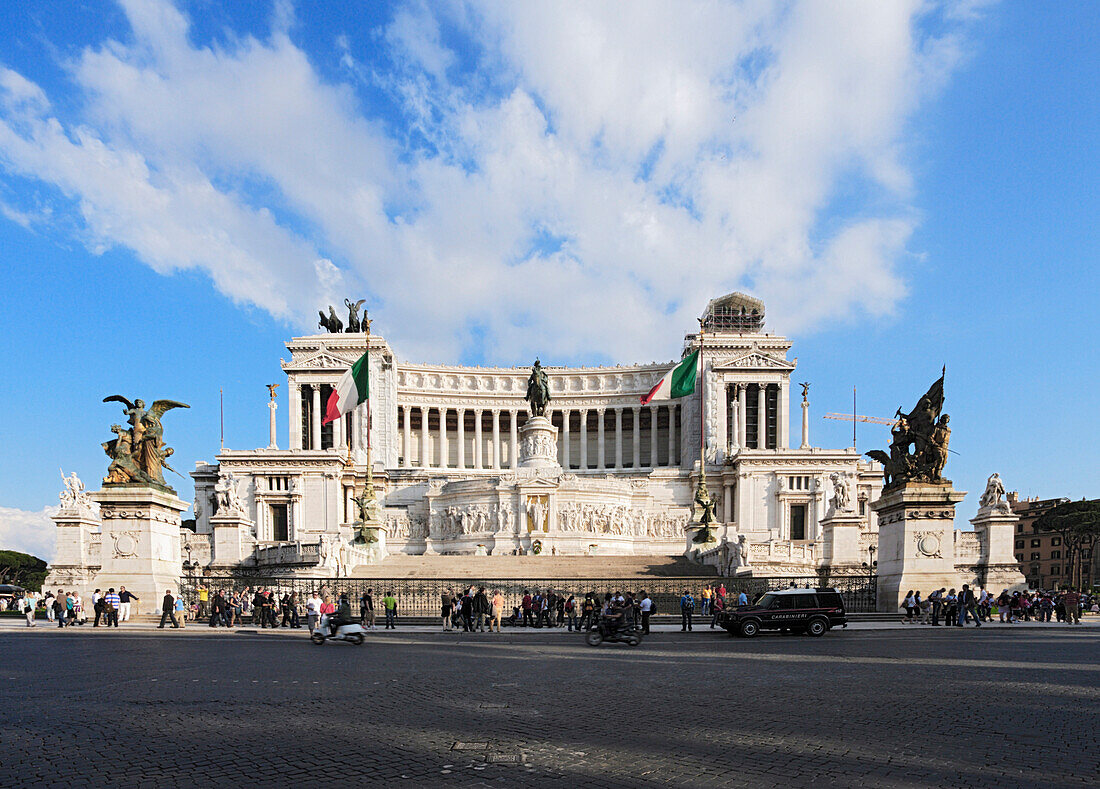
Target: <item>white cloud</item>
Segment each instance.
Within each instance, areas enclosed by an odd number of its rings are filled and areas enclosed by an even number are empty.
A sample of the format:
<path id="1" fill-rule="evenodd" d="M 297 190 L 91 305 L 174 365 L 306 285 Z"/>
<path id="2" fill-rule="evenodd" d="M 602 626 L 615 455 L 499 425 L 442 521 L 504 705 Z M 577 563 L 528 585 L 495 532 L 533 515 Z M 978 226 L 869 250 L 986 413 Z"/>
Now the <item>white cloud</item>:
<path id="1" fill-rule="evenodd" d="M 70 73 L 86 105 L 78 121 L 61 120 L 40 88 L 11 70 L 0 70 L 0 169 L 53 184 L 75 202 L 93 249 L 122 244 L 159 271 L 201 267 L 222 292 L 310 328 L 317 308 L 351 291 L 369 294 L 371 314 L 407 358 L 450 362 L 481 337 L 487 358 L 522 362 L 536 352 L 553 361 L 600 357 L 629 361 L 672 356 L 709 296 L 747 286 L 769 304 L 769 325 L 790 332 L 853 316 L 889 314 L 905 293 L 902 263 L 916 220 L 906 150 L 908 120 L 958 65 L 973 15 L 919 3 L 636 3 L 627 14 L 613 4 L 477 3 L 443 8 L 417 3 L 397 9 L 389 27 L 366 47 L 353 30 L 336 37 L 348 84 L 327 82 L 287 32 L 297 21 L 280 5 L 268 37 L 200 47 L 188 40 L 188 19 L 174 6 L 154 0 L 125 0 L 134 42 L 109 41 L 80 53 Z M 363 82 L 389 92 L 404 118 L 383 119 L 357 92 Z M 862 194 L 835 205 L 839 185 Z"/>
<path id="2" fill-rule="evenodd" d="M 56 550 L 56 527 L 50 516 L 58 511 L 58 507 L 46 507 L 37 512 L 26 511 L 14 508 L 0 506 L 0 550 L 13 550 L 31 554 L 48 562 L 54 557 Z"/>

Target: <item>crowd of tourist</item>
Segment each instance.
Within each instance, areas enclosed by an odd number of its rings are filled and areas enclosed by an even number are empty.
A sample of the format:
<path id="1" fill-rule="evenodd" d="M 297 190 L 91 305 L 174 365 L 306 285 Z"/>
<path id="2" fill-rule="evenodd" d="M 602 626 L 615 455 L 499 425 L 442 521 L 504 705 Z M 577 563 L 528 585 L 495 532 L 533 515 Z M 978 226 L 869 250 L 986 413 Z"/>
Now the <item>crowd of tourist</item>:
<path id="1" fill-rule="evenodd" d="M 570 632 L 592 629 L 602 616 L 612 615 L 648 634 L 651 617 L 658 612 L 656 602 L 645 590 L 573 593 L 552 589 L 526 589 L 510 610 L 502 590 L 470 585 L 459 590 L 447 589 L 440 594 L 440 622 L 444 632 L 500 632 L 502 627 L 563 628 Z M 189 605 L 182 595 L 167 589 L 160 603 L 160 627 L 184 628 L 188 622 L 227 628 L 248 625 L 261 628 L 307 628 L 312 634 L 323 616 L 345 612 L 358 603 L 359 623 L 366 629 L 377 630 L 376 611 L 387 629 L 396 629 L 399 610 L 397 596 L 389 590 L 378 599 L 369 587 L 355 599 L 343 594 L 336 600 L 326 587 L 303 594 L 266 588 L 214 589 L 199 584 Z M 1009 624 L 1028 621 L 1079 624 L 1085 612 L 1100 613 L 1100 594 L 1079 592 L 1070 587 L 1046 591 L 1003 591 L 999 594 L 963 583 L 960 590 L 940 588 L 924 597 L 918 589 L 908 591 L 902 604 L 905 623 L 963 627 L 972 622 L 976 628 L 993 621 Z M 124 587 L 96 589 L 86 601 L 78 591 L 50 590 L 41 595 L 29 591 L 1 603 L 5 607 L 23 612 L 29 627 L 37 626 L 36 615 L 43 611 L 48 624 L 62 628 L 92 623 L 92 627 L 118 627 L 132 618 L 136 595 Z M 686 589 L 677 602 L 680 614 L 681 631 L 691 631 L 700 613 L 713 629 L 726 607 L 748 605 L 751 599 L 745 591 L 730 591 L 721 583 L 705 586 L 697 598 Z"/>
<path id="2" fill-rule="evenodd" d="M 920 590 L 908 590 L 901 606 L 906 612 L 903 622 L 910 624 L 942 625 L 963 627 L 972 620 L 977 628 L 984 622 L 993 622 L 996 615 L 999 622 L 1012 624 L 1023 621 L 1050 622 L 1055 621 L 1068 624 L 1080 624 L 1081 616 L 1086 612 L 1100 612 L 1100 595 L 1079 592 L 1073 587 L 1065 587 L 1061 590 L 1033 591 L 1026 590 L 1010 592 L 1005 588 L 998 596 L 981 586 L 976 592 L 965 583 L 960 590 L 941 588 L 922 598 Z"/>

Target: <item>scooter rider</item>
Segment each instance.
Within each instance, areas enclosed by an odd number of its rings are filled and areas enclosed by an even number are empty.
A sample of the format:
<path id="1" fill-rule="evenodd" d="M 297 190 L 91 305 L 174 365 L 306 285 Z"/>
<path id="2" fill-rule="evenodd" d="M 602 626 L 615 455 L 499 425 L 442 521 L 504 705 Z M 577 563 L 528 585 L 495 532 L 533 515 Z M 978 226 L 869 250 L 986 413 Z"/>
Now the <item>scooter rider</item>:
<path id="1" fill-rule="evenodd" d="M 336 611 L 330 619 L 330 635 L 335 636 L 340 626 L 352 623 L 352 616 L 351 607 L 346 593 L 341 593 Z"/>

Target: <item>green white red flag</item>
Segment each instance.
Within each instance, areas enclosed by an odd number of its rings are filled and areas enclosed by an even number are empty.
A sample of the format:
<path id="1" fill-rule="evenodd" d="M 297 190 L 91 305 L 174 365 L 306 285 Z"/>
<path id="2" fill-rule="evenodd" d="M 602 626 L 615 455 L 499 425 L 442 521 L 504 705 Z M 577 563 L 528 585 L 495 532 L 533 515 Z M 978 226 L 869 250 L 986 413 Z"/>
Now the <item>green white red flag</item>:
<path id="1" fill-rule="evenodd" d="M 680 363 L 663 376 L 659 382 L 645 395 L 640 398 L 643 405 L 655 400 L 667 400 L 682 397 L 691 394 L 695 391 L 699 353 L 697 348 Z"/>
<path id="2" fill-rule="evenodd" d="M 361 404 L 367 401 L 369 396 L 369 375 L 368 354 L 364 353 L 342 377 L 327 401 L 325 414 L 322 424 L 326 424 L 348 413 Z"/>

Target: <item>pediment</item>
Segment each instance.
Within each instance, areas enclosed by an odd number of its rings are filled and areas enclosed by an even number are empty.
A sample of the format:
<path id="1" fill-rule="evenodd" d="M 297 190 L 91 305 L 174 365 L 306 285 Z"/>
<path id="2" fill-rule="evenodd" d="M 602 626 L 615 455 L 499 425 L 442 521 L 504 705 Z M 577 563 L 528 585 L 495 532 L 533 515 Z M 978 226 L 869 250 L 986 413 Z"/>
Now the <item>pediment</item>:
<path id="1" fill-rule="evenodd" d="M 357 360 L 345 357 L 326 350 L 322 350 L 293 360 L 288 366 L 295 367 L 305 367 L 323 369 L 344 370 Z"/>
<path id="2" fill-rule="evenodd" d="M 756 369 L 795 370 L 795 363 L 756 351 L 741 355 L 714 361 L 713 369 L 717 370 L 740 369 Z"/>

